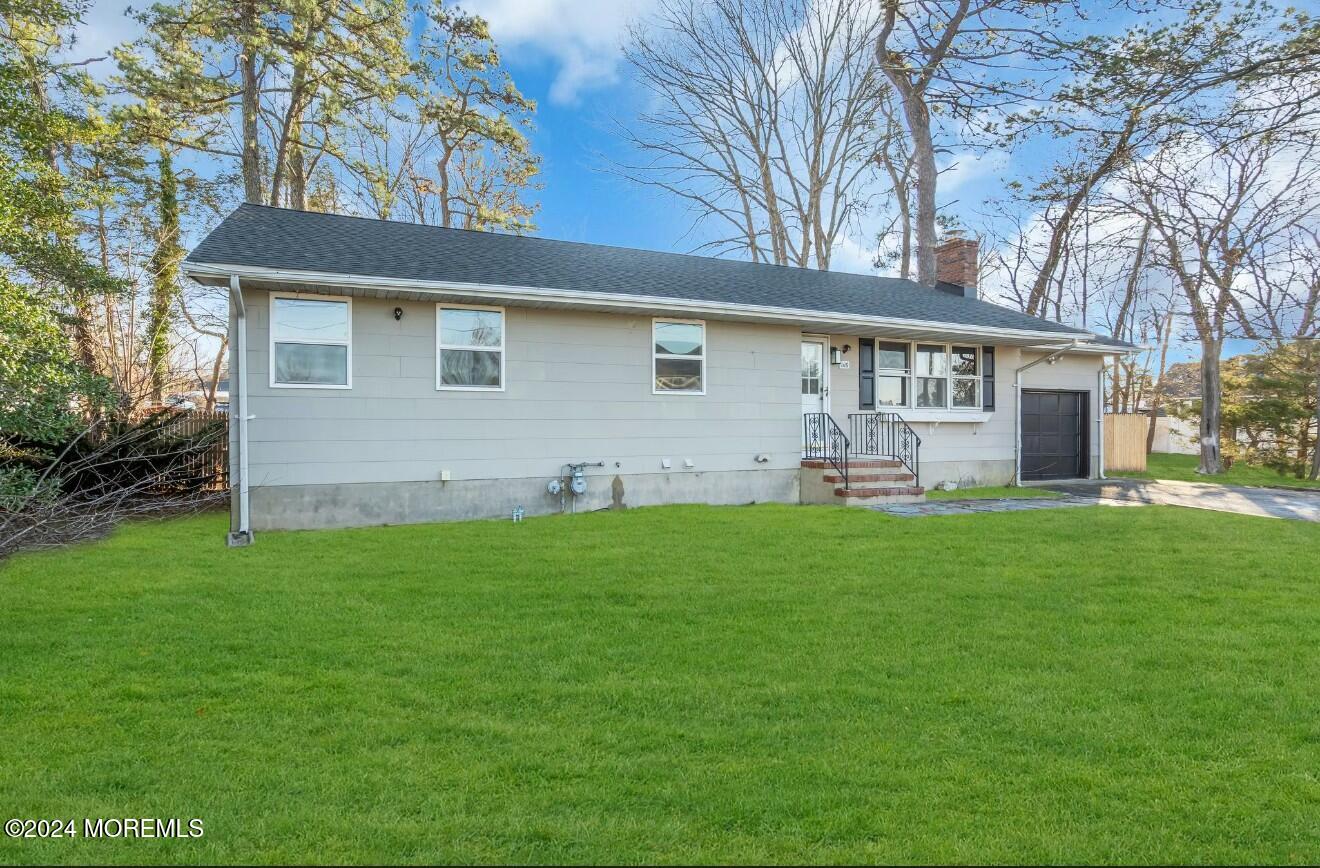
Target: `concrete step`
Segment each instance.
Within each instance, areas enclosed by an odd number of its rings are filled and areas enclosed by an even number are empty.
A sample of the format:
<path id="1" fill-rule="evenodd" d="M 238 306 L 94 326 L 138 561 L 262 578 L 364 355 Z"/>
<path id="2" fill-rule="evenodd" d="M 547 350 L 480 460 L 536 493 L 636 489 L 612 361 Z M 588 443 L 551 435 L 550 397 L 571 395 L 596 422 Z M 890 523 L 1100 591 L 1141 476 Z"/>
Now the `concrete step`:
<path id="1" fill-rule="evenodd" d="M 862 487 L 855 486 L 847 487 L 840 485 L 835 487 L 835 496 L 845 498 L 890 497 L 924 496 L 925 491 L 924 487 L 908 486 L 884 486 Z"/>
<path id="2" fill-rule="evenodd" d="M 865 507 L 898 504 L 925 503 L 926 499 L 924 493 L 912 495 L 904 495 L 900 494 L 892 495 L 864 496 L 849 497 L 838 502 L 849 507 Z"/>
<path id="3" fill-rule="evenodd" d="M 913 474 L 904 470 L 887 470 L 878 472 L 850 472 L 849 479 L 849 484 L 880 482 L 900 484 L 912 483 L 916 480 Z M 842 476 L 831 469 L 823 473 L 823 478 L 826 482 L 839 483 L 843 482 Z"/>
<path id="4" fill-rule="evenodd" d="M 886 469 L 902 467 L 902 462 L 894 459 L 849 459 L 848 466 L 850 472 L 855 469 Z M 802 459 L 801 467 L 833 470 L 833 466 L 829 461 L 814 459 Z"/>

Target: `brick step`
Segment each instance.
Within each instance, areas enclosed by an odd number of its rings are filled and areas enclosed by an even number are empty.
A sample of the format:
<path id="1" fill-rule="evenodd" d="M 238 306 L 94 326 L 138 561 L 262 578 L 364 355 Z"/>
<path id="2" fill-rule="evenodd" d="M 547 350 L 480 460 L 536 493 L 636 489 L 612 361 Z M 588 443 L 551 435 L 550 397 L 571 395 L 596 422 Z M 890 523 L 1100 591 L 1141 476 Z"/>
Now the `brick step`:
<path id="1" fill-rule="evenodd" d="M 846 498 L 873 497 L 902 496 L 919 496 L 925 493 L 924 487 L 908 486 L 860 487 L 846 488 L 840 485 L 835 488 L 835 496 Z"/>
<path id="2" fill-rule="evenodd" d="M 894 459 L 853 459 L 848 462 L 849 469 L 885 469 L 902 467 L 902 462 Z M 829 461 L 813 459 L 804 459 L 800 462 L 802 467 L 820 469 L 827 469 L 834 470 Z"/>
<path id="3" fill-rule="evenodd" d="M 915 481 L 914 475 L 908 471 L 889 470 L 880 472 L 850 473 L 849 483 L 868 482 L 910 483 Z M 842 476 L 831 469 L 823 474 L 824 482 L 839 483 L 843 482 Z"/>

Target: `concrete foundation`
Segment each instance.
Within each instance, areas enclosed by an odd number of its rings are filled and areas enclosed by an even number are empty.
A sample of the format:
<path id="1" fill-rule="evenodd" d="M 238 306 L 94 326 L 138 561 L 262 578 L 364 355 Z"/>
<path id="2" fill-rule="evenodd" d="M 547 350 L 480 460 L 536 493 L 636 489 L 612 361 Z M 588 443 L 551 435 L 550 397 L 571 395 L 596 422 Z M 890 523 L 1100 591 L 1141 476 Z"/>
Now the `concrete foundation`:
<path id="1" fill-rule="evenodd" d="M 252 523 L 255 530 L 335 528 L 487 518 L 509 518 L 515 507 L 522 506 L 528 516 L 560 512 L 560 498 L 546 493 L 547 477 L 439 482 L 368 483 L 254 487 L 250 490 Z M 796 469 L 614 475 L 598 471 L 588 476 L 588 492 L 577 499 L 565 491 L 563 512 L 684 503 L 727 505 L 766 502 L 797 503 L 799 499 L 799 475 Z"/>
<path id="2" fill-rule="evenodd" d="M 814 468 L 804 467 L 799 470 L 799 491 L 800 503 L 805 504 L 830 505 L 841 505 L 841 499 L 835 495 L 836 483 L 828 483 L 824 481 L 822 471 Z"/>
<path id="3" fill-rule="evenodd" d="M 942 483 L 950 482 L 955 483 L 961 488 L 1011 485 L 1014 474 L 1014 463 L 1011 458 L 1007 460 L 976 460 L 920 462 L 920 484 L 928 490 L 934 489 Z"/>

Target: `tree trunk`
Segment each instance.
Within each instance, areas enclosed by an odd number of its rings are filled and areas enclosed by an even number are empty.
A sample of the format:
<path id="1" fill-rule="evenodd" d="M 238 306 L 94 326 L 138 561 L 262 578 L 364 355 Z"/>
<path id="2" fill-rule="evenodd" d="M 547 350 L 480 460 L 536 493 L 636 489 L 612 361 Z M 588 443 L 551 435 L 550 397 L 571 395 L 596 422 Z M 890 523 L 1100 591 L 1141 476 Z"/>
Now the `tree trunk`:
<path id="1" fill-rule="evenodd" d="M 1316 389 L 1315 395 L 1316 401 L 1315 419 L 1316 427 L 1316 437 L 1313 443 L 1309 473 L 1309 480 L 1320 480 L 1320 361 L 1317 365 L 1315 385 Z M 1316 357 L 1320 360 L 1320 353 Z"/>
<path id="2" fill-rule="evenodd" d="M 131 360 L 121 355 L 116 336 L 117 325 L 114 313 L 114 297 L 107 293 L 101 297 L 104 336 L 106 344 L 107 372 L 120 395 L 128 393 L 124 372 L 131 364 Z M 105 200 L 99 199 L 97 204 L 96 231 L 100 265 L 106 274 L 110 274 L 110 246 L 106 216 L 107 206 Z M 98 178 L 102 177 L 98 158 L 97 165 Z"/>
<path id="3" fill-rule="evenodd" d="M 910 101 L 904 100 L 904 107 L 912 134 L 914 157 L 917 173 L 916 257 L 917 261 L 917 283 L 927 286 L 935 286 L 937 279 L 936 254 L 936 210 L 937 170 L 934 147 L 931 135 L 929 114 L 924 103 L 918 98 Z"/>
<path id="4" fill-rule="evenodd" d="M 222 338 L 213 363 L 209 385 L 205 392 L 206 408 L 207 412 L 214 412 L 216 408 L 218 387 L 221 371 L 226 355 L 228 343 L 227 335 Z"/>
<path id="5" fill-rule="evenodd" d="M 901 279 L 909 279 L 911 275 L 912 247 L 912 229 L 909 203 L 905 202 L 900 205 L 901 221 L 900 274 Z"/>
<path id="6" fill-rule="evenodd" d="M 1116 141 L 1104 158 L 1083 180 L 1082 185 L 1065 201 L 1062 215 L 1053 228 L 1045 258 L 1030 293 L 1026 311 L 1031 316 L 1041 311 L 1052 274 L 1059 261 L 1061 251 L 1070 230 L 1072 219 L 1076 212 L 1085 202 L 1093 189 L 1108 177 L 1126 156 L 1133 136 L 1139 125 L 1143 109 L 1137 108 L 1131 111 Z"/>
<path id="7" fill-rule="evenodd" d="M 148 370 L 151 386 L 151 398 L 156 405 L 161 402 L 168 377 L 169 334 L 170 314 L 173 308 L 178 286 L 178 264 L 181 252 L 177 188 L 170 152 L 162 147 L 160 155 L 158 206 L 159 234 L 152 264 L 153 279 L 152 296 L 148 325 Z"/>
<path id="8" fill-rule="evenodd" d="M 244 0 L 241 9 L 243 34 L 240 60 L 242 84 L 242 149 L 241 164 L 246 202 L 259 204 L 263 202 L 260 173 L 260 157 L 258 133 L 259 85 L 256 69 L 257 63 L 255 37 L 257 26 L 257 10 L 253 0 Z"/>
<path id="9" fill-rule="evenodd" d="M 1297 434 L 1297 469 L 1294 476 L 1299 479 L 1305 479 L 1308 473 L 1307 461 L 1311 453 L 1312 445 L 1310 438 L 1310 419 L 1305 419 L 1300 422 Z"/>
<path id="10" fill-rule="evenodd" d="M 306 175 L 302 137 L 303 117 L 312 101 L 314 86 L 308 84 L 308 56 L 318 38 L 321 26 L 317 8 L 314 4 L 305 12 L 297 15 L 296 40 L 288 105 L 280 138 L 275 152 L 270 200 L 272 205 L 279 205 L 286 177 L 290 207 L 305 211 L 305 187 Z"/>
<path id="11" fill-rule="evenodd" d="M 936 254 L 936 197 L 938 178 L 926 90 L 935 71 L 944 61 L 954 38 L 960 30 L 970 8 L 970 0 L 958 0 L 950 14 L 945 29 L 923 59 L 922 69 L 915 79 L 910 77 L 909 66 L 900 56 L 889 51 L 888 40 L 896 32 L 901 3 L 896 0 L 886 0 L 880 30 L 876 39 L 876 60 L 897 94 L 902 105 L 912 151 L 911 156 L 916 170 L 917 200 L 916 229 L 917 283 L 932 287 L 937 283 Z"/>
<path id="12" fill-rule="evenodd" d="M 1220 439 L 1220 431 L 1222 404 L 1222 391 L 1220 371 L 1220 359 L 1222 348 L 1222 338 L 1203 337 L 1201 341 L 1202 354 L 1201 365 L 1201 390 L 1202 408 L 1200 416 L 1200 458 L 1197 474 L 1216 475 L 1224 473 Z"/>
<path id="13" fill-rule="evenodd" d="M 73 325 L 75 354 L 80 364 L 84 369 L 93 374 L 100 373 L 95 350 L 95 340 L 91 330 L 91 308 L 87 299 L 80 292 L 74 300 L 75 313 Z M 34 101 L 43 113 L 48 113 L 51 109 L 45 82 L 35 63 L 29 62 L 31 88 Z M 52 137 L 44 149 L 44 157 L 49 167 L 54 174 L 63 176 L 58 161 L 58 150 L 56 140 Z M 76 239 L 60 239 L 72 242 Z"/>
<path id="14" fill-rule="evenodd" d="M 289 207 L 299 210 L 306 210 L 306 172 L 303 146 L 296 140 L 291 143 L 291 149 L 289 159 Z M 296 136 L 301 136 L 301 119 L 296 126 Z"/>
<path id="15" fill-rule="evenodd" d="M 1114 337 L 1123 340 L 1125 335 L 1132 309 L 1135 303 L 1137 286 L 1145 263 L 1145 259 L 1150 233 L 1150 223 L 1146 222 L 1139 238 L 1132 265 L 1125 286 L 1124 295 L 1115 321 Z"/>

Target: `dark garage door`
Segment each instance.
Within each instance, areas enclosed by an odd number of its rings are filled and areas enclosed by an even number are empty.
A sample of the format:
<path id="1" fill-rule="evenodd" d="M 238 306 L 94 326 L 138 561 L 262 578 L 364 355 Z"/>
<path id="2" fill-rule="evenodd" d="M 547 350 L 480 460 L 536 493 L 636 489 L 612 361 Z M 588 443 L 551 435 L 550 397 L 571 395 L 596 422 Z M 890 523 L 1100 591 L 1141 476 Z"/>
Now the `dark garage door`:
<path id="1" fill-rule="evenodd" d="M 1085 477 L 1089 475 L 1087 434 L 1088 392 L 1024 390 L 1022 398 L 1022 440 L 1021 475 L 1024 480 L 1041 480 Z"/>

